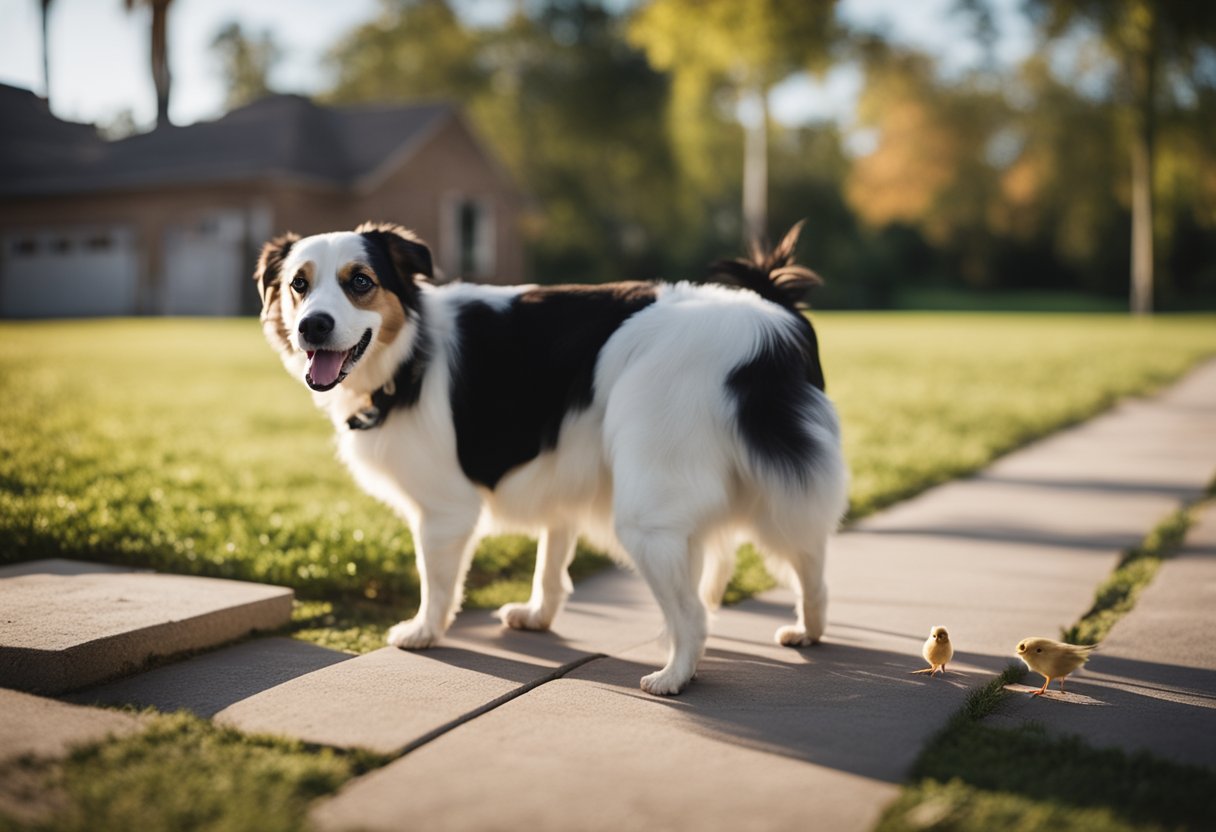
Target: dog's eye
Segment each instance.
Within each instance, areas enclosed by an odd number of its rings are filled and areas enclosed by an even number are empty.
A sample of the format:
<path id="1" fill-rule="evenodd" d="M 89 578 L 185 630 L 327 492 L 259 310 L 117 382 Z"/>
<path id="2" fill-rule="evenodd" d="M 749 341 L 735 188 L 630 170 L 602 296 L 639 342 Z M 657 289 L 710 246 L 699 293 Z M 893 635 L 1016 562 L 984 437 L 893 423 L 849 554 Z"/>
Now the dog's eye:
<path id="1" fill-rule="evenodd" d="M 290 287 L 297 293 L 302 295 L 308 290 L 308 282 L 303 276 L 296 276 L 291 282 Z"/>
<path id="2" fill-rule="evenodd" d="M 374 284 L 372 280 L 367 276 L 360 273 L 353 276 L 349 283 L 351 290 L 358 294 L 365 294 L 373 288 Z"/>

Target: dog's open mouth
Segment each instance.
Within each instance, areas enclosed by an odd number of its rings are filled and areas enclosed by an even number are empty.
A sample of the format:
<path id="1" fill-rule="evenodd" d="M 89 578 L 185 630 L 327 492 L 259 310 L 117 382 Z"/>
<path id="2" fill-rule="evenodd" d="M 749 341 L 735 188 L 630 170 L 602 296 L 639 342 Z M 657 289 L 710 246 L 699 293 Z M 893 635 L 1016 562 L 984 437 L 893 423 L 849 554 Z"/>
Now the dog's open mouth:
<path id="1" fill-rule="evenodd" d="M 315 391 L 322 392 L 332 389 L 346 377 L 360 359 L 369 345 L 372 337 L 372 330 L 368 328 L 356 346 L 344 351 L 326 350 L 306 351 L 310 363 L 305 378 L 307 384 Z"/>

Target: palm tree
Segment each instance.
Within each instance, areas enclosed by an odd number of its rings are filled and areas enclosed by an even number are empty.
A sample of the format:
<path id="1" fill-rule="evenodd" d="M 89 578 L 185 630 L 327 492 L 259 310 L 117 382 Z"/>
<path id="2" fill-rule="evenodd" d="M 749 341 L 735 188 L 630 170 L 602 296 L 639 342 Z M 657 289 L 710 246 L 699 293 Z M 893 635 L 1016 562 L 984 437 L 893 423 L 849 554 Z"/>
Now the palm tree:
<path id="1" fill-rule="evenodd" d="M 49 49 L 48 23 L 50 0 L 41 0 L 41 43 L 43 67 L 44 95 L 49 105 L 50 96 Z"/>
<path id="2" fill-rule="evenodd" d="M 170 85 L 170 75 L 167 57 L 167 11 L 171 0 L 124 0 L 125 9 L 130 13 L 136 6 L 149 5 L 152 11 L 151 48 L 150 56 L 153 79 L 157 95 L 157 111 L 156 126 L 161 127 L 170 124 L 168 113 Z"/>

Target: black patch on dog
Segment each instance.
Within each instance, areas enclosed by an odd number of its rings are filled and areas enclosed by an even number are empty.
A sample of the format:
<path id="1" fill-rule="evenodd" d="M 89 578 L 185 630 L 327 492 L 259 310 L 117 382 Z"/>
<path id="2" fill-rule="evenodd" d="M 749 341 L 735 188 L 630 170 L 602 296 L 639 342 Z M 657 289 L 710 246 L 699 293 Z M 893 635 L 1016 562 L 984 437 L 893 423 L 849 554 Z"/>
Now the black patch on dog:
<path id="1" fill-rule="evenodd" d="M 405 229 L 390 225 L 376 226 L 364 224 L 356 231 L 364 238 L 364 249 L 368 262 L 383 287 L 396 294 L 407 311 L 417 314 L 420 308 L 420 291 L 415 279 L 415 274 L 429 278 L 433 276 L 433 268 L 429 248 Z"/>
<path id="2" fill-rule="evenodd" d="M 813 373 L 818 366 L 817 359 L 812 364 L 803 343 L 775 339 L 767 341 L 755 357 L 735 368 L 727 378 L 726 386 L 736 405 L 738 430 L 754 462 L 801 486 L 808 484 L 815 451 L 815 440 L 807 433 L 807 417 L 817 406 L 811 386 L 822 388 L 822 375 L 816 385 Z"/>
<path id="3" fill-rule="evenodd" d="M 629 317 L 655 302 L 656 286 L 644 283 L 624 283 L 595 286 L 540 288 L 519 294 L 502 310 L 479 301 L 466 305 L 457 313 L 457 354 L 453 357 L 451 397 L 459 463 L 468 479 L 493 489 L 508 471 L 535 458 L 543 451 L 555 448 L 566 414 L 587 408 L 594 398 L 594 375 L 599 353 L 606 341 Z"/>

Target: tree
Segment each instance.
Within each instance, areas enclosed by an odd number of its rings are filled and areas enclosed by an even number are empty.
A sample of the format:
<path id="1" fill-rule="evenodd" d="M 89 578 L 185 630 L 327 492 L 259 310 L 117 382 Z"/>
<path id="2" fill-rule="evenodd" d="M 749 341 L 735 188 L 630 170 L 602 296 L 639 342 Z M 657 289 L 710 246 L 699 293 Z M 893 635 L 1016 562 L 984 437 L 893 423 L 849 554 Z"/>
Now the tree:
<path id="1" fill-rule="evenodd" d="M 274 65 L 281 56 L 281 51 L 269 31 L 265 31 L 256 39 L 249 38 L 238 23 L 234 21 L 222 27 L 212 41 L 211 48 L 220 60 L 227 91 L 225 107 L 230 110 L 259 99 L 271 93 L 268 77 Z"/>
<path id="2" fill-rule="evenodd" d="M 40 33 L 43 69 L 44 93 L 49 104 L 50 96 L 49 46 L 49 34 L 48 30 L 49 20 L 49 10 L 52 0 L 41 0 L 40 4 L 41 16 L 41 29 Z"/>
<path id="3" fill-rule="evenodd" d="M 669 91 L 666 77 L 652 70 L 643 54 L 626 43 L 621 20 L 598 3 L 569 0 L 528 4 L 497 28 L 471 29 L 441 0 L 388 3 L 377 20 L 348 34 L 330 54 L 337 65 L 337 82 L 326 98 L 333 102 L 447 99 L 460 103 L 481 136 L 503 160 L 539 210 L 529 214 L 525 227 L 536 280 L 587 281 L 654 276 L 665 267 L 670 251 L 687 243 L 671 205 L 675 202 L 674 165 L 661 119 Z"/>
<path id="4" fill-rule="evenodd" d="M 156 127 L 170 125 L 169 116 L 170 75 L 167 50 L 167 20 L 168 10 L 171 0 L 124 0 L 124 6 L 129 13 L 137 6 L 150 6 L 151 12 L 150 65 L 157 96 L 157 106 Z"/>
<path id="5" fill-rule="evenodd" d="M 937 78 L 935 61 L 925 55 L 891 46 L 879 39 L 871 39 L 860 46 L 867 79 L 858 105 L 859 122 L 877 133 L 875 150 L 856 159 L 844 184 L 848 203 L 862 220 L 874 229 L 899 224 L 916 227 L 935 247 L 954 256 L 957 270 L 969 286 L 988 286 L 994 282 L 991 266 L 994 240 L 993 213 L 998 202 L 1001 153 L 993 151 L 1009 122 L 1009 111 L 1002 96 L 981 79 L 966 77 L 950 84 Z"/>
<path id="6" fill-rule="evenodd" d="M 1213 39 L 1216 35 L 1216 4 L 1191 0 L 1029 0 L 1029 8 L 1046 40 L 1054 40 L 1066 35 L 1094 31 L 1113 59 L 1112 94 L 1126 112 L 1131 125 L 1130 143 L 1132 231 L 1130 308 L 1135 315 L 1151 314 L 1153 306 L 1154 268 L 1154 184 L 1158 120 L 1167 99 L 1201 82 L 1198 66 L 1204 54 L 1211 60 Z"/>
<path id="7" fill-rule="evenodd" d="M 337 70 L 337 81 L 329 95 L 334 101 L 394 101 L 445 98 L 464 100 L 484 87 L 486 74 L 479 68 L 476 37 L 460 20 L 446 0 L 413 0 L 409 2 L 386 3 L 379 17 L 345 35 L 329 53 L 329 61 Z"/>
<path id="8" fill-rule="evenodd" d="M 722 89 L 732 91 L 735 100 L 754 110 L 747 119 L 744 158 L 743 208 L 745 237 L 761 239 L 766 233 L 768 94 L 774 85 L 799 69 L 821 71 L 828 65 L 830 49 L 837 33 L 834 15 L 835 0 L 757 0 L 745 4 L 730 0 L 655 0 L 638 11 L 629 29 L 630 41 L 643 48 L 655 68 L 673 75 L 672 108 L 677 133 L 682 130 L 691 140 L 680 150 L 701 158 L 696 163 L 706 165 L 704 136 L 688 136 L 685 123 Z"/>

